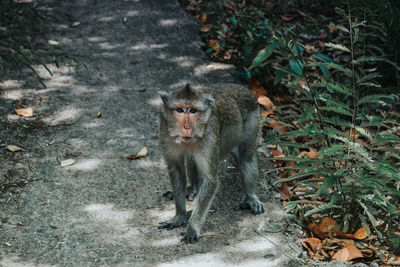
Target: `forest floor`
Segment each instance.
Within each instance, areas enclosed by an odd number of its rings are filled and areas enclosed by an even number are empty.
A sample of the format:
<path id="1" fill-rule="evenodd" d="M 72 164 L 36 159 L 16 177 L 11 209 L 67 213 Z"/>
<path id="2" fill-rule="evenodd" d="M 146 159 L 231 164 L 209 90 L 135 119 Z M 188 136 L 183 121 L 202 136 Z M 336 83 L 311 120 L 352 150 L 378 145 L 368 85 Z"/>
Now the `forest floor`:
<path id="1" fill-rule="evenodd" d="M 51 66 L 53 77 L 42 68 L 38 70 L 46 85 L 45 89 L 32 79 L 21 83 L 17 76 L 0 84 L 2 111 L 6 119 L 0 131 L 0 144 L 21 146 L 27 151 L 15 152 L 0 150 L 0 255 L 0 266 L 189 266 L 304 266 L 304 257 L 298 237 L 300 230 L 283 211 L 280 202 L 271 186 L 272 177 L 266 173 L 272 168 L 263 147 L 259 151 L 260 172 L 258 193 L 267 208 L 264 214 L 255 216 L 247 211 L 233 211 L 241 197 L 240 184 L 232 159 L 228 159 L 221 164 L 219 173 L 222 185 L 203 227 L 204 236 L 199 243 L 188 245 L 180 242 L 180 234 L 184 229 L 180 228 L 169 231 L 157 229 L 158 223 L 174 216 L 174 203 L 162 196 L 170 187 L 165 164 L 160 153 L 157 140 L 158 106 L 160 102 L 156 91 L 175 89 L 189 82 L 195 85 L 211 85 L 217 82 L 235 82 L 233 66 L 209 62 L 201 49 L 202 44 L 198 35 L 199 27 L 195 19 L 185 12 L 175 0 L 138 0 L 128 1 L 84 0 L 62 1 L 48 0 L 43 2 L 54 19 L 48 27 L 47 39 L 58 41 L 60 48 L 88 57 L 87 69 L 80 66 Z M 145 146 L 149 149 L 148 156 L 137 160 L 124 159 L 120 156 L 134 154 Z M 22 107 L 33 107 L 34 118 L 18 117 L 13 110 Z M 75 164 L 61 168 L 60 162 L 67 159 L 75 159 Z"/>

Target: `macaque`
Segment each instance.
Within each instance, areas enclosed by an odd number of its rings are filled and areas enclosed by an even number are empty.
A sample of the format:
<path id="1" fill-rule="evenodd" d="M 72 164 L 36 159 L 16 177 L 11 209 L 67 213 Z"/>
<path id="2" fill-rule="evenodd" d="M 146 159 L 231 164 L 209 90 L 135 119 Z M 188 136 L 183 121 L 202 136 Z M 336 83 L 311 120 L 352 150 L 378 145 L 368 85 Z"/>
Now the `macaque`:
<path id="1" fill-rule="evenodd" d="M 259 214 L 264 212 L 264 206 L 257 196 L 255 190 L 255 179 L 258 175 L 258 168 L 256 151 L 260 132 L 260 112 L 255 96 L 245 87 L 233 84 L 220 84 L 212 88 L 192 89 L 188 83 L 184 88 L 170 93 L 165 91 L 158 92 L 164 102 L 160 117 L 159 134 L 160 147 L 167 164 L 176 208 L 176 214 L 171 220 L 159 223 L 159 229 L 171 229 L 182 226 L 186 226 L 186 231 L 181 241 L 192 243 L 199 241 L 202 224 L 219 187 L 220 182 L 216 172 L 220 161 L 230 154 L 236 158 L 239 164 L 239 171 L 245 194 L 238 207 L 242 209 L 250 209 L 253 214 Z M 191 213 L 186 211 L 186 196 L 193 199 L 196 195 L 194 208 Z M 186 187 L 189 180 L 190 186 Z"/>

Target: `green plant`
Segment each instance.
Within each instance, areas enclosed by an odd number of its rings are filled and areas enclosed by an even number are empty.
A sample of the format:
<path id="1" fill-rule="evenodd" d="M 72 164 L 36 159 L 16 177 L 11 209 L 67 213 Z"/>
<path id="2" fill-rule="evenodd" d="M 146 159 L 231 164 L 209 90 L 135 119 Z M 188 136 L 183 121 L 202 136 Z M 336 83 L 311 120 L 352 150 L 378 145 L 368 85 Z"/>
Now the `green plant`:
<path id="1" fill-rule="evenodd" d="M 3 77 L 6 73 L 17 69 L 21 72 L 26 68 L 30 69 L 44 87 L 45 85 L 35 69 L 35 65 L 42 65 L 51 75 L 52 73 L 47 65 L 52 62 L 58 67 L 60 61 L 66 59 L 76 61 L 77 56 L 72 54 L 52 49 L 48 49 L 44 44 L 38 44 L 34 41 L 36 36 L 40 33 L 39 25 L 48 20 L 48 15 L 41 11 L 37 6 L 30 3 L 20 3 L 13 1 L 0 1 L 0 73 Z"/>
<path id="2" fill-rule="evenodd" d="M 291 31 L 286 34 L 276 31 L 268 45 L 258 53 L 249 69 L 249 73 L 271 61 L 276 72 L 276 82 L 285 84 L 293 96 L 294 105 L 282 106 L 276 110 L 273 117 L 288 130 L 280 135 L 275 132 L 267 136 L 265 143 L 279 145 L 287 156 L 276 160 L 296 162 L 294 166 L 289 165 L 282 168 L 295 171 L 281 181 L 295 181 L 297 185 L 304 188 L 299 197 L 285 206 L 287 210 L 300 214 L 307 220 L 319 219 L 324 216 L 329 216 L 341 223 L 343 232 L 354 232 L 359 226 L 364 226 L 368 234 L 375 233 L 380 240 L 395 250 L 399 250 L 399 236 L 394 233 L 400 229 L 400 211 L 399 207 L 400 193 L 400 138 L 396 135 L 400 126 L 399 100 L 400 96 L 381 86 L 379 79 L 381 75 L 377 68 L 377 63 L 384 63 L 398 71 L 397 64 L 389 60 L 384 52 L 374 44 L 381 41 L 386 33 L 383 25 L 373 20 L 374 13 L 364 8 L 363 17 L 353 17 L 354 9 L 348 4 L 346 9 L 335 8 L 344 19 L 329 25 L 338 32 L 335 43 L 324 43 L 328 53 L 318 53 L 302 44 L 300 39 Z M 301 151 L 318 150 L 318 157 L 301 157 Z"/>

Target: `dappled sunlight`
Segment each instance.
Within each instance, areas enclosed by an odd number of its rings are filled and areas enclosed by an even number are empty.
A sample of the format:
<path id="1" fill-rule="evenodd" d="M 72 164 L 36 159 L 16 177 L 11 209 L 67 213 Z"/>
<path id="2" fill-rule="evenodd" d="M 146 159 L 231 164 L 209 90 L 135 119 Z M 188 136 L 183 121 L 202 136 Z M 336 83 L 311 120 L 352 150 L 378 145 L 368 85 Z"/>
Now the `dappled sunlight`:
<path id="1" fill-rule="evenodd" d="M 126 13 L 126 17 L 132 17 L 140 15 L 139 14 L 139 12 L 135 10 L 131 10 Z"/>
<path id="2" fill-rule="evenodd" d="M 193 58 L 191 58 L 187 56 L 178 56 L 180 57 L 175 57 L 171 59 L 171 61 L 178 64 L 179 66 L 184 67 L 192 67 L 194 64 Z"/>
<path id="3" fill-rule="evenodd" d="M 6 80 L 1 82 L 0 83 L 0 89 L 4 89 L 17 88 L 22 86 L 23 84 L 24 83 L 20 80 Z"/>
<path id="4" fill-rule="evenodd" d="M 166 202 L 166 204 L 161 208 L 157 208 L 150 210 L 147 211 L 147 214 L 151 217 L 152 217 L 154 221 L 158 224 L 159 222 L 166 221 L 170 219 L 174 216 L 175 216 L 175 206 L 172 200 L 170 203 Z"/>
<path id="5" fill-rule="evenodd" d="M 21 266 L 47 267 L 54 266 L 52 265 L 44 264 L 40 264 L 32 262 L 28 262 L 20 259 L 17 257 L 11 257 L 7 258 L 5 257 L 1 257 L 0 260 L 0 266 L 9 267 L 23 267 Z"/>
<path id="6" fill-rule="evenodd" d="M 102 160 L 96 159 L 88 159 L 80 161 L 79 161 L 73 165 L 68 168 L 69 170 L 88 171 L 94 170 L 102 164 Z"/>
<path id="7" fill-rule="evenodd" d="M 50 126 L 55 126 L 63 124 L 70 124 L 75 122 L 83 112 L 83 109 L 76 108 L 74 107 L 68 106 L 63 109 L 58 111 L 57 111 L 50 116 L 41 120 L 45 123 Z"/>
<path id="8" fill-rule="evenodd" d="M 158 22 L 159 25 L 164 26 L 173 26 L 177 24 L 177 19 L 160 19 Z"/>
<path id="9" fill-rule="evenodd" d="M 194 71 L 194 75 L 199 77 L 200 76 L 206 75 L 211 72 L 217 70 L 222 70 L 233 69 L 235 65 L 227 64 L 217 63 L 219 64 L 214 63 L 213 64 L 209 64 L 205 65 L 205 64 L 195 67 Z"/>
<path id="10" fill-rule="evenodd" d="M 90 42 L 104 42 L 108 39 L 106 37 L 100 36 L 92 36 L 94 37 L 89 37 L 86 39 Z"/>
<path id="11" fill-rule="evenodd" d="M 99 43 L 99 46 L 101 49 L 105 49 L 109 50 L 119 48 L 123 47 L 122 46 L 122 44 L 111 44 L 108 42 L 101 42 L 103 43 Z"/>
<path id="12" fill-rule="evenodd" d="M 99 17 L 98 21 L 103 22 L 110 22 L 116 19 L 115 16 L 104 16 L 100 18 Z"/>
<path id="13" fill-rule="evenodd" d="M 138 167 L 145 168 L 150 168 L 148 167 L 155 168 L 153 167 L 160 168 L 166 168 L 166 163 L 163 161 L 154 161 L 150 160 L 142 159 L 139 161 L 138 161 L 136 166 Z"/>
<path id="14" fill-rule="evenodd" d="M 8 90 L 2 93 L 1 94 L 1 98 L 9 100 L 14 100 L 12 101 L 18 100 L 23 98 L 26 92 L 24 90 L 20 90 L 16 89 L 14 90 Z"/>
<path id="15" fill-rule="evenodd" d="M 195 255 L 191 256 L 182 258 L 169 263 L 162 263 L 155 266 L 162 267 L 177 267 L 181 266 L 184 267 L 188 266 L 193 267 L 216 266 L 228 266 L 224 262 L 219 254 L 215 253 L 203 253 L 205 254 Z"/>
<path id="16" fill-rule="evenodd" d="M 136 51 L 143 50 L 151 50 L 165 48 L 169 46 L 168 44 L 153 44 L 139 43 L 139 44 L 132 46 L 128 49 Z"/>
<path id="17" fill-rule="evenodd" d="M 96 120 L 96 121 L 85 123 L 82 124 L 83 127 L 88 129 L 93 128 L 99 127 L 104 125 L 104 122 L 99 120 Z"/>
<path id="18" fill-rule="evenodd" d="M 235 249 L 237 249 L 241 251 L 252 252 L 260 252 L 264 251 L 266 252 L 272 249 L 274 249 L 274 245 L 272 243 L 261 237 L 254 237 L 254 238 L 240 242 L 235 244 Z M 269 239 L 278 243 L 281 242 L 281 237 L 280 239 L 276 238 L 273 238 L 273 236 L 269 235 Z"/>
<path id="19" fill-rule="evenodd" d="M 80 138 L 73 138 L 69 139 L 65 142 L 74 148 L 77 149 L 87 149 L 90 145 L 91 144 L 87 141 Z"/>
<path id="20" fill-rule="evenodd" d="M 157 95 L 153 97 L 148 100 L 148 104 L 155 107 L 158 107 L 162 105 L 162 100 L 160 96 L 158 96 L 158 93 Z"/>
<path id="21" fill-rule="evenodd" d="M 173 236 L 168 238 L 164 237 L 158 240 L 153 241 L 151 244 L 151 246 L 156 247 L 161 247 L 168 246 L 179 245 L 181 242 L 179 237 Z"/>

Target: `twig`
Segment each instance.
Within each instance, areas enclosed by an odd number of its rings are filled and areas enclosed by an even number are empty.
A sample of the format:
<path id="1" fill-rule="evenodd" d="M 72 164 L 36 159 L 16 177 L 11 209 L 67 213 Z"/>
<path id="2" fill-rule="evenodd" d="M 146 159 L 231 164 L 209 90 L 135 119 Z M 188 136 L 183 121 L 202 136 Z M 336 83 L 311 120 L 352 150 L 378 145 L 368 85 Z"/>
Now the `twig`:
<path id="1" fill-rule="evenodd" d="M 233 243 L 229 242 L 228 238 L 220 234 L 214 233 L 204 233 L 199 236 L 201 237 L 219 237 L 224 240 L 226 245 L 229 245 L 233 247 L 236 247 L 236 244 L 231 244 Z"/>

